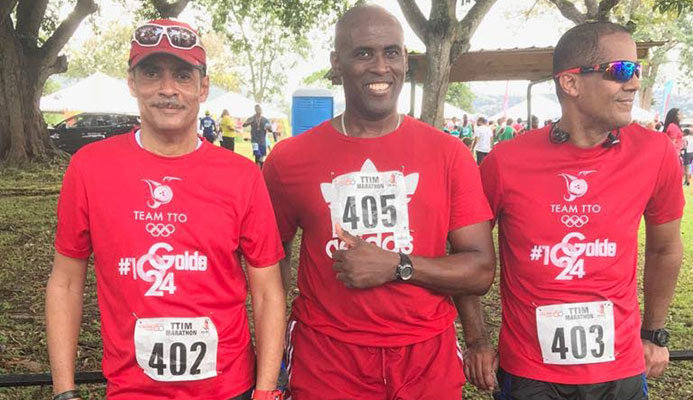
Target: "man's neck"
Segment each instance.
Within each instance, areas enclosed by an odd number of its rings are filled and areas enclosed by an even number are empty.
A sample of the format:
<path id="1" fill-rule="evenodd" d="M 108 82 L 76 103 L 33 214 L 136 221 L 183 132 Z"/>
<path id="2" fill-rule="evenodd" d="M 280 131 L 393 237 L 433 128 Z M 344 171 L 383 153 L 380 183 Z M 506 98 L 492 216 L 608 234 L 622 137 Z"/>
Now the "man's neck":
<path id="1" fill-rule="evenodd" d="M 158 132 L 154 130 L 146 128 L 144 122 L 140 131 L 142 146 L 145 150 L 155 154 L 167 157 L 181 156 L 192 152 L 197 148 L 198 138 L 194 128 L 180 131 L 174 131 Z"/>
<path id="2" fill-rule="evenodd" d="M 558 128 L 569 133 L 569 142 L 580 148 L 592 148 L 602 143 L 607 137 L 610 131 L 608 128 L 596 123 L 579 118 L 572 117 L 569 115 L 563 115 L 558 123 Z"/>
<path id="3" fill-rule="evenodd" d="M 373 138 L 383 136 L 392 132 L 398 128 L 402 117 L 395 111 L 384 117 L 378 120 L 367 120 L 352 112 L 346 109 L 344 113 L 333 120 L 333 125 L 341 132 L 346 135 L 353 137 Z M 346 128 L 347 133 L 343 131 L 342 127 Z"/>

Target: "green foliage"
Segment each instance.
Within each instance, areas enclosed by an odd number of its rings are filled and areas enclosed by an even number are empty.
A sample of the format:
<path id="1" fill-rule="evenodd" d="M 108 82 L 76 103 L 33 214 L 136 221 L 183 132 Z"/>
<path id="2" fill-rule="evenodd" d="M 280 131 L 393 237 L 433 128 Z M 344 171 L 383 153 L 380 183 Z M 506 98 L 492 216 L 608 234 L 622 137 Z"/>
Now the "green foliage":
<path id="1" fill-rule="evenodd" d="M 126 77 L 128 68 L 127 64 L 133 27 L 126 25 L 111 25 L 102 31 L 100 35 L 94 35 L 79 46 L 73 45 L 68 50 L 68 57 L 69 61 L 67 75 L 71 77 L 86 77 L 96 72 L 101 72 L 107 75 L 121 79 Z"/>
<path id="2" fill-rule="evenodd" d="M 325 77 L 330 70 L 329 68 L 325 68 L 314 72 L 307 76 L 302 79 L 301 84 L 306 86 L 317 87 L 332 89 L 334 86 L 330 80 Z"/>
<path id="3" fill-rule="evenodd" d="M 338 13 L 344 10 L 348 2 L 344 0 L 335 1 L 321 0 L 199 0 L 193 4 L 212 16 L 212 26 L 215 31 L 224 34 L 233 55 L 240 65 L 246 66 L 243 73 L 245 90 L 258 102 L 262 102 L 281 91 L 287 80 L 287 72 L 297 65 L 299 57 L 306 58 L 311 45 L 305 37 L 312 27 L 332 21 Z"/>
<path id="4" fill-rule="evenodd" d="M 672 12 L 680 15 L 684 13 L 684 11 L 693 11 L 693 0 L 658 0 L 653 7 L 654 10 L 664 13 L 668 12 Z"/>
<path id="5" fill-rule="evenodd" d="M 50 77 L 46 82 L 43 89 L 42 96 L 45 96 L 53 93 L 61 89 L 62 88 L 60 84 Z"/>
<path id="6" fill-rule="evenodd" d="M 449 85 L 448 90 L 446 94 L 446 102 L 451 104 L 466 111 L 473 111 L 472 103 L 475 97 L 468 84 L 460 82 L 454 82 Z"/>

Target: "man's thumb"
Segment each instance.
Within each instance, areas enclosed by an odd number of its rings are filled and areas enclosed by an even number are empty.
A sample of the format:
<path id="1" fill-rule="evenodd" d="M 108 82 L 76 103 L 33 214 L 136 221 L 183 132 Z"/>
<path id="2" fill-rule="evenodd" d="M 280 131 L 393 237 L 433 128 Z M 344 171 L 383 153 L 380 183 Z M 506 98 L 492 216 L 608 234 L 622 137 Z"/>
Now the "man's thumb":
<path id="1" fill-rule="evenodd" d="M 339 239 L 345 242 L 349 248 L 356 246 L 358 242 L 358 238 L 352 235 L 348 232 L 344 230 L 343 229 L 339 223 L 335 224 L 335 229 Z"/>

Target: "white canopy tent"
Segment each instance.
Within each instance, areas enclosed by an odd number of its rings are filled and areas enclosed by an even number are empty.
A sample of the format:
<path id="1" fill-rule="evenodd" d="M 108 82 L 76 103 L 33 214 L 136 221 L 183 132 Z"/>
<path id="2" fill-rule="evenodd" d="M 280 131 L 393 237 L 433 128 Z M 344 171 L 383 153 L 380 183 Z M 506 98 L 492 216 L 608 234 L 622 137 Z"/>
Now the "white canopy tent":
<path id="1" fill-rule="evenodd" d="M 200 105 L 200 116 L 204 115 L 205 111 L 210 111 L 214 115 L 219 117 L 224 109 L 228 110 L 231 117 L 245 119 L 255 114 L 255 108 L 256 102 L 237 93 L 231 92 L 227 92 L 219 96 Z M 287 115 L 279 110 L 271 104 L 261 104 L 263 111 L 263 116 L 272 119 L 282 119 L 287 118 Z"/>
<path id="2" fill-rule="evenodd" d="M 561 107 L 554 95 L 536 95 L 532 97 L 532 114 L 538 117 L 541 125 L 546 120 L 554 120 L 560 118 L 561 114 Z M 525 99 L 520 103 L 511 107 L 505 112 L 502 111 L 490 117 L 490 120 L 494 121 L 500 118 L 511 118 L 515 119 L 520 118 L 525 122 L 527 118 L 527 100 Z"/>
<path id="3" fill-rule="evenodd" d="M 136 100 L 130 94 L 126 81 L 110 77 L 102 73 L 98 72 L 64 89 L 47 96 L 42 97 L 40 103 L 41 112 L 54 112 L 59 113 L 71 111 L 76 112 L 93 112 L 139 114 Z"/>

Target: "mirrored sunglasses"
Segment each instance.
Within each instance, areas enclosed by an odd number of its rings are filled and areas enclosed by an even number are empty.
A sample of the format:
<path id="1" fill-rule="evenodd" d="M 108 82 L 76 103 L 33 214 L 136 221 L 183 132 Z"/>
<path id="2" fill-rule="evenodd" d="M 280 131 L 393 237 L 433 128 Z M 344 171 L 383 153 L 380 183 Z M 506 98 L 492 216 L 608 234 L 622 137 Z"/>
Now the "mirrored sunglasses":
<path id="1" fill-rule="evenodd" d="M 642 65 L 638 62 L 621 60 L 617 61 L 613 61 L 591 66 L 587 66 L 577 67 L 562 71 L 554 75 L 557 78 L 568 73 L 582 74 L 599 72 L 604 74 L 604 78 L 620 82 L 627 82 L 631 80 L 634 75 L 639 78 L 641 77 Z"/>
<path id="2" fill-rule="evenodd" d="M 198 36 L 195 32 L 190 29 L 180 26 L 164 26 L 150 23 L 141 26 L 136 29 L 133 35 L 133 41 L 137 42 L 140 46 L 147 47 L 156 47 L 161 41 L 163 36 L 166 36 L 171 46 L 178 49 L 187 50 L 191 49 L 196 46 L 198 46 L 204 49 Z"/>

